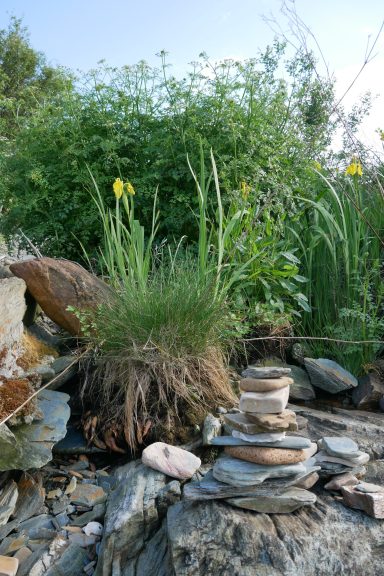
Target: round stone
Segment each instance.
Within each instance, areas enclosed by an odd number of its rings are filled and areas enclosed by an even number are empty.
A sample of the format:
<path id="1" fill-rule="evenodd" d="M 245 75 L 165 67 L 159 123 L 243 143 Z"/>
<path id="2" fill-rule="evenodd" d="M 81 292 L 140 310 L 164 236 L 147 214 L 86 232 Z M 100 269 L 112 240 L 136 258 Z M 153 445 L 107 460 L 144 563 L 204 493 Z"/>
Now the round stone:
<path id="1" fill-rule="evenodd" d="M 282 465 L 295 464 L 306 460 L 306 454 L 304 450 L 285 449 L 264 447 L 249 446 L 227 446 L 225 449 L 225 453 L 235 458 L 258 464 L 275 466 L 278 465 Z"/>
<path id="2" fill-rule="evenodd" d="M 294 380 L 288 377 L 280 377 L 282 378 L 271 379 L 267 379 L 245 378 L 240 381 L 240 390 L 244 392 L 266 392 L 276 390 L 278 390 L 287 386 L 293 384 Z"/>

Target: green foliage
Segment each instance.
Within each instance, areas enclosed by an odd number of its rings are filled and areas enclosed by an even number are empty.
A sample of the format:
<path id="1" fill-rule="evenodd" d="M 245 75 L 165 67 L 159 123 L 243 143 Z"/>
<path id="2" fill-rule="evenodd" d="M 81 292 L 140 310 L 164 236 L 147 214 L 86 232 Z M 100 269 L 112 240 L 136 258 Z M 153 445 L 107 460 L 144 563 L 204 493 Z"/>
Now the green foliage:
<path id="1" fill-rule="evenodd" d="M 225 61 L 214 65 L 203 54 L 200 61 L 193 64 L 185 78 L 177 79 L 170 74 L 165 54 L 161 54 L 161 69 L 152 68 L 142 62 L 134 66 L 117 69 L 102 65 L 82 79 L 81 88 L 64 90 L 53 100 L 45 99 L 18 135 L 15 150 L 3 162 L 4 183 L 0 191 L 4 231 L 11 232 L 20 228 L 47 254 L 81 258 L 76 235 L 90 254 L 99 245 L 100 235 L 96 213 L 89 195 L 88 165 L 97 182 L 105 204 L 111 207 L 114 199 L 110 196 L 111 174 L 129 179 L 140 192 L 136 205 L 145 228 L 150 230 L 154 191 L 158 187 L 162 213 L 160 236 L 197 238 L 196 220 L 190 207 L 197 208 L 193 179 L 186 160 L 188 153 L 192 166 L 198 165 L 200 142 L 207 159 L 211 148 L 215 153 L 224 207 L 228 207 L 232 193 L 239 190 L 242 181 L 247 182 L 257 193 L 260 210 L 266 209 L 274 222 L 282 215 L 295 213 L 295 195 L 306 195 L 306 184 L 311 177 L 310 162 L 328 144 L 333 126 L 329 121 L 333 89 L 328 83 L 320 83 L 313 74 L 311 60 L 299 53 L 291 62 L 284 63 L 284 46 L 277 43 L 257 58 L 245 62 Z M 278 68 L 285 64 L 287 81 L 280 80 Z"/>
<path id="2" fill-rule="evenodd" d="M 303 315 L 301 328 L 302 334 L 312 336 L 323 336 L 348 340 L 381 340 L 384 335 L 384 290 L 382 281 L 383 241 L 382 218 L 383 200 L 377 187 L 368 186 L 369 182 L 360 182 L 358 175 L 350 176 L 339 175 L 331 179 L 320 174 L 319 193 L 316 200 L 306 200 L 304 209 L 291 225 L 294 243 L 300 247 L 299 255 L 303 264 L 303 273 L 310 281 L 303 286 L 311 308 L 310 314 Z M 333 345 L 329 343 L 315 343 L 311 346 L 316 356 L 331 356 L 358 376 L 382 348 L 381 344 L 347 345 Z"/>

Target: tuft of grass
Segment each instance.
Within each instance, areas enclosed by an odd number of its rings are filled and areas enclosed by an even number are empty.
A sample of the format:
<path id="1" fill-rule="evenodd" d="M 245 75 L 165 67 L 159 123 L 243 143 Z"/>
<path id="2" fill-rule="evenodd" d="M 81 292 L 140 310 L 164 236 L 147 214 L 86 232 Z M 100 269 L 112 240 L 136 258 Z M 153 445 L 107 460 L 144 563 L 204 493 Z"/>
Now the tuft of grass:
<path id="1" fill-rule="evenodd" d="M 225 355 L 229 342 L 230 315 L 226 302 L 215 295 L 215 281 L 200 275 L 196 264 L 190 259 L 177 259 L 166 265 L 163 261 L 159 268 L 152 273 L 145 285 L 136 282 L 124 283 L 124 287 L 111 302 L 99 308 L 94 319 L 95 332 L 93 339 L 100 352 L 95 371 L 88 378 L 83 389 L 84 398 L 96 399 L 99 410 L 99 420 L 106 430 L 109 425 L 120 431 L 131 450 L 135 450 L 140 442 L 143 429 L 151 429 L 151 438 L 158 438 L 164 428 L 171 432 L 181 422 L 185 424 L 199 418 L 210 405 L 233 405 L 236 399 L 230 385 L 225 360 Z"/>

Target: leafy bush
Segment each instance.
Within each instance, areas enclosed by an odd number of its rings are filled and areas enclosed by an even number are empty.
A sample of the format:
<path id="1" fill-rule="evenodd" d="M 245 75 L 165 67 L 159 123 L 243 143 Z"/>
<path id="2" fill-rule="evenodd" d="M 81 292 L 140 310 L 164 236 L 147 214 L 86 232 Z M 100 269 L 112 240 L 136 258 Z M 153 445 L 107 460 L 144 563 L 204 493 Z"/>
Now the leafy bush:
<path id="1" fill-rule="evenodd" d="M 100 242 L 100 228 L 89 195 L 88 164 L 99 185 L 100 192 L 107 205 L 113 205 L 109 198 L 110 173 L 120 173 L 122 180 L 128 175 L 134 186 L 142 191 L 136 205 L 146 229 L 150 229 L 154 191 L 158 185 L 163 216 L 159 236 L 197 238 L 196 221 L 190 208 L 195 202 L 194 184 L 186 159 L 188 153 L 192 165 L 198 165 L 200 141 L 207 159 L 211 147 L 215 151 L 224 204 L 228 205 L 231 193 L 239 190 L 243 181 L 256 190 L 261 211 L 265 208 L 274 220 L 294 212 L 295 196 L 305 194 L 311 160 L 328 144 L 332 128 L 329 118 L 333 88 L 327 83 L 322 84 L 313 74 L 311 58 L 300 54 L 286 64 L 288 81 L 280 80 L 278 69 L 284 58 L 284 46 L 277 43 L 257 58 L 245 62 L 225 61 L 214 65 L 205 56 L 193 65 L 185 78 L 177 79 L 169 74 L 165 54 L 160 69 L 151 68 L 144 63 L 118 70 L 104 65 L 88 74 L 78 90 L 65 89 L 55 98 L 46 100 L 20 130 L 13 151 L 4 161 L 0 200 L 3 205 L 2 228 L 9 233 L 20 228 L 47 254 L 75 258 L 81 258 L 77 236 L 90 254 Z"/>

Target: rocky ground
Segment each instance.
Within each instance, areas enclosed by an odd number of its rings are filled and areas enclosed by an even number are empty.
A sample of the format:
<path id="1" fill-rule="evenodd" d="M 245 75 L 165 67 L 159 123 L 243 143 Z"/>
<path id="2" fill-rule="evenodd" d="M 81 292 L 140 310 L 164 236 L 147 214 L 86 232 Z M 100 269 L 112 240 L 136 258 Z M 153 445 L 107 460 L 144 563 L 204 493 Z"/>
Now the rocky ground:
<path id="1" fill-rule="evenodd" d="M 0 574 L 64 576 L 91 575 L 101 576 L 236 575 L 241 576 L 382 575 L 384 562 L 384 521 L 347 506 L 338 486 L 330 490 L 323 487 L 335 476 L 328 470 L 321 468 L 320 478 L 312 488 L 313 502 L 291 513 L 264 514 L 234 507 L 222 498 L 202 496 L 201 482 L 212 477 L 212 469 L 221 449 L 212 445 L 212 438 L 228 433 L 228 423 L 240 410 L 234 406 L 232 417 L 222 408 L 215 406 L 188 448 L 204 462 L 195 474 L 197 457 L 190 456 L 191 473 L 181 480 L 153 469 L 140 460 L 86 443 L 79 427 L 80 413 L 76 395 L 79 383 L 76 341 L 40 312 L 26 293 L 25 280 L 14 277 L 5 265 L 0 271 L 0 414 Z M 384 393 L 384 383 L 375 372 L 358 381 L 327 363 L 304 358 L 291 367 L 294 382 L 290 386 L 288 409 L 294 414 L 299 428 L 293 434 L 315 443 L 322 437 L 347 437 L 355 441 L 360 450 L 369 454 L 370 460 L 361 474 L 366 482 L 384 485 L 384 418 L 378 407 Z M 73 291 L 64 287 L 60 277 L 60 295 L 50 294 L 50 317 L 58 322 L 51 301 L 56 299 L 61 315 L 67 310 L 65 300 L 77 293 L 83 298 L 89 290 L 88 279 L 71 283 Z M 22 400 L 23 386 L 28 386 L 28 394 L 39 391 L 31 405 L 7 420 L 13 409 L 15 397 Z M 17 392 L 10 398 L 4 393 L 10 387 Z M 77 326 L 66 323 L 66 328 L 75 334 Z M 272 364 L 286 365 L 273 359 Z"/>

